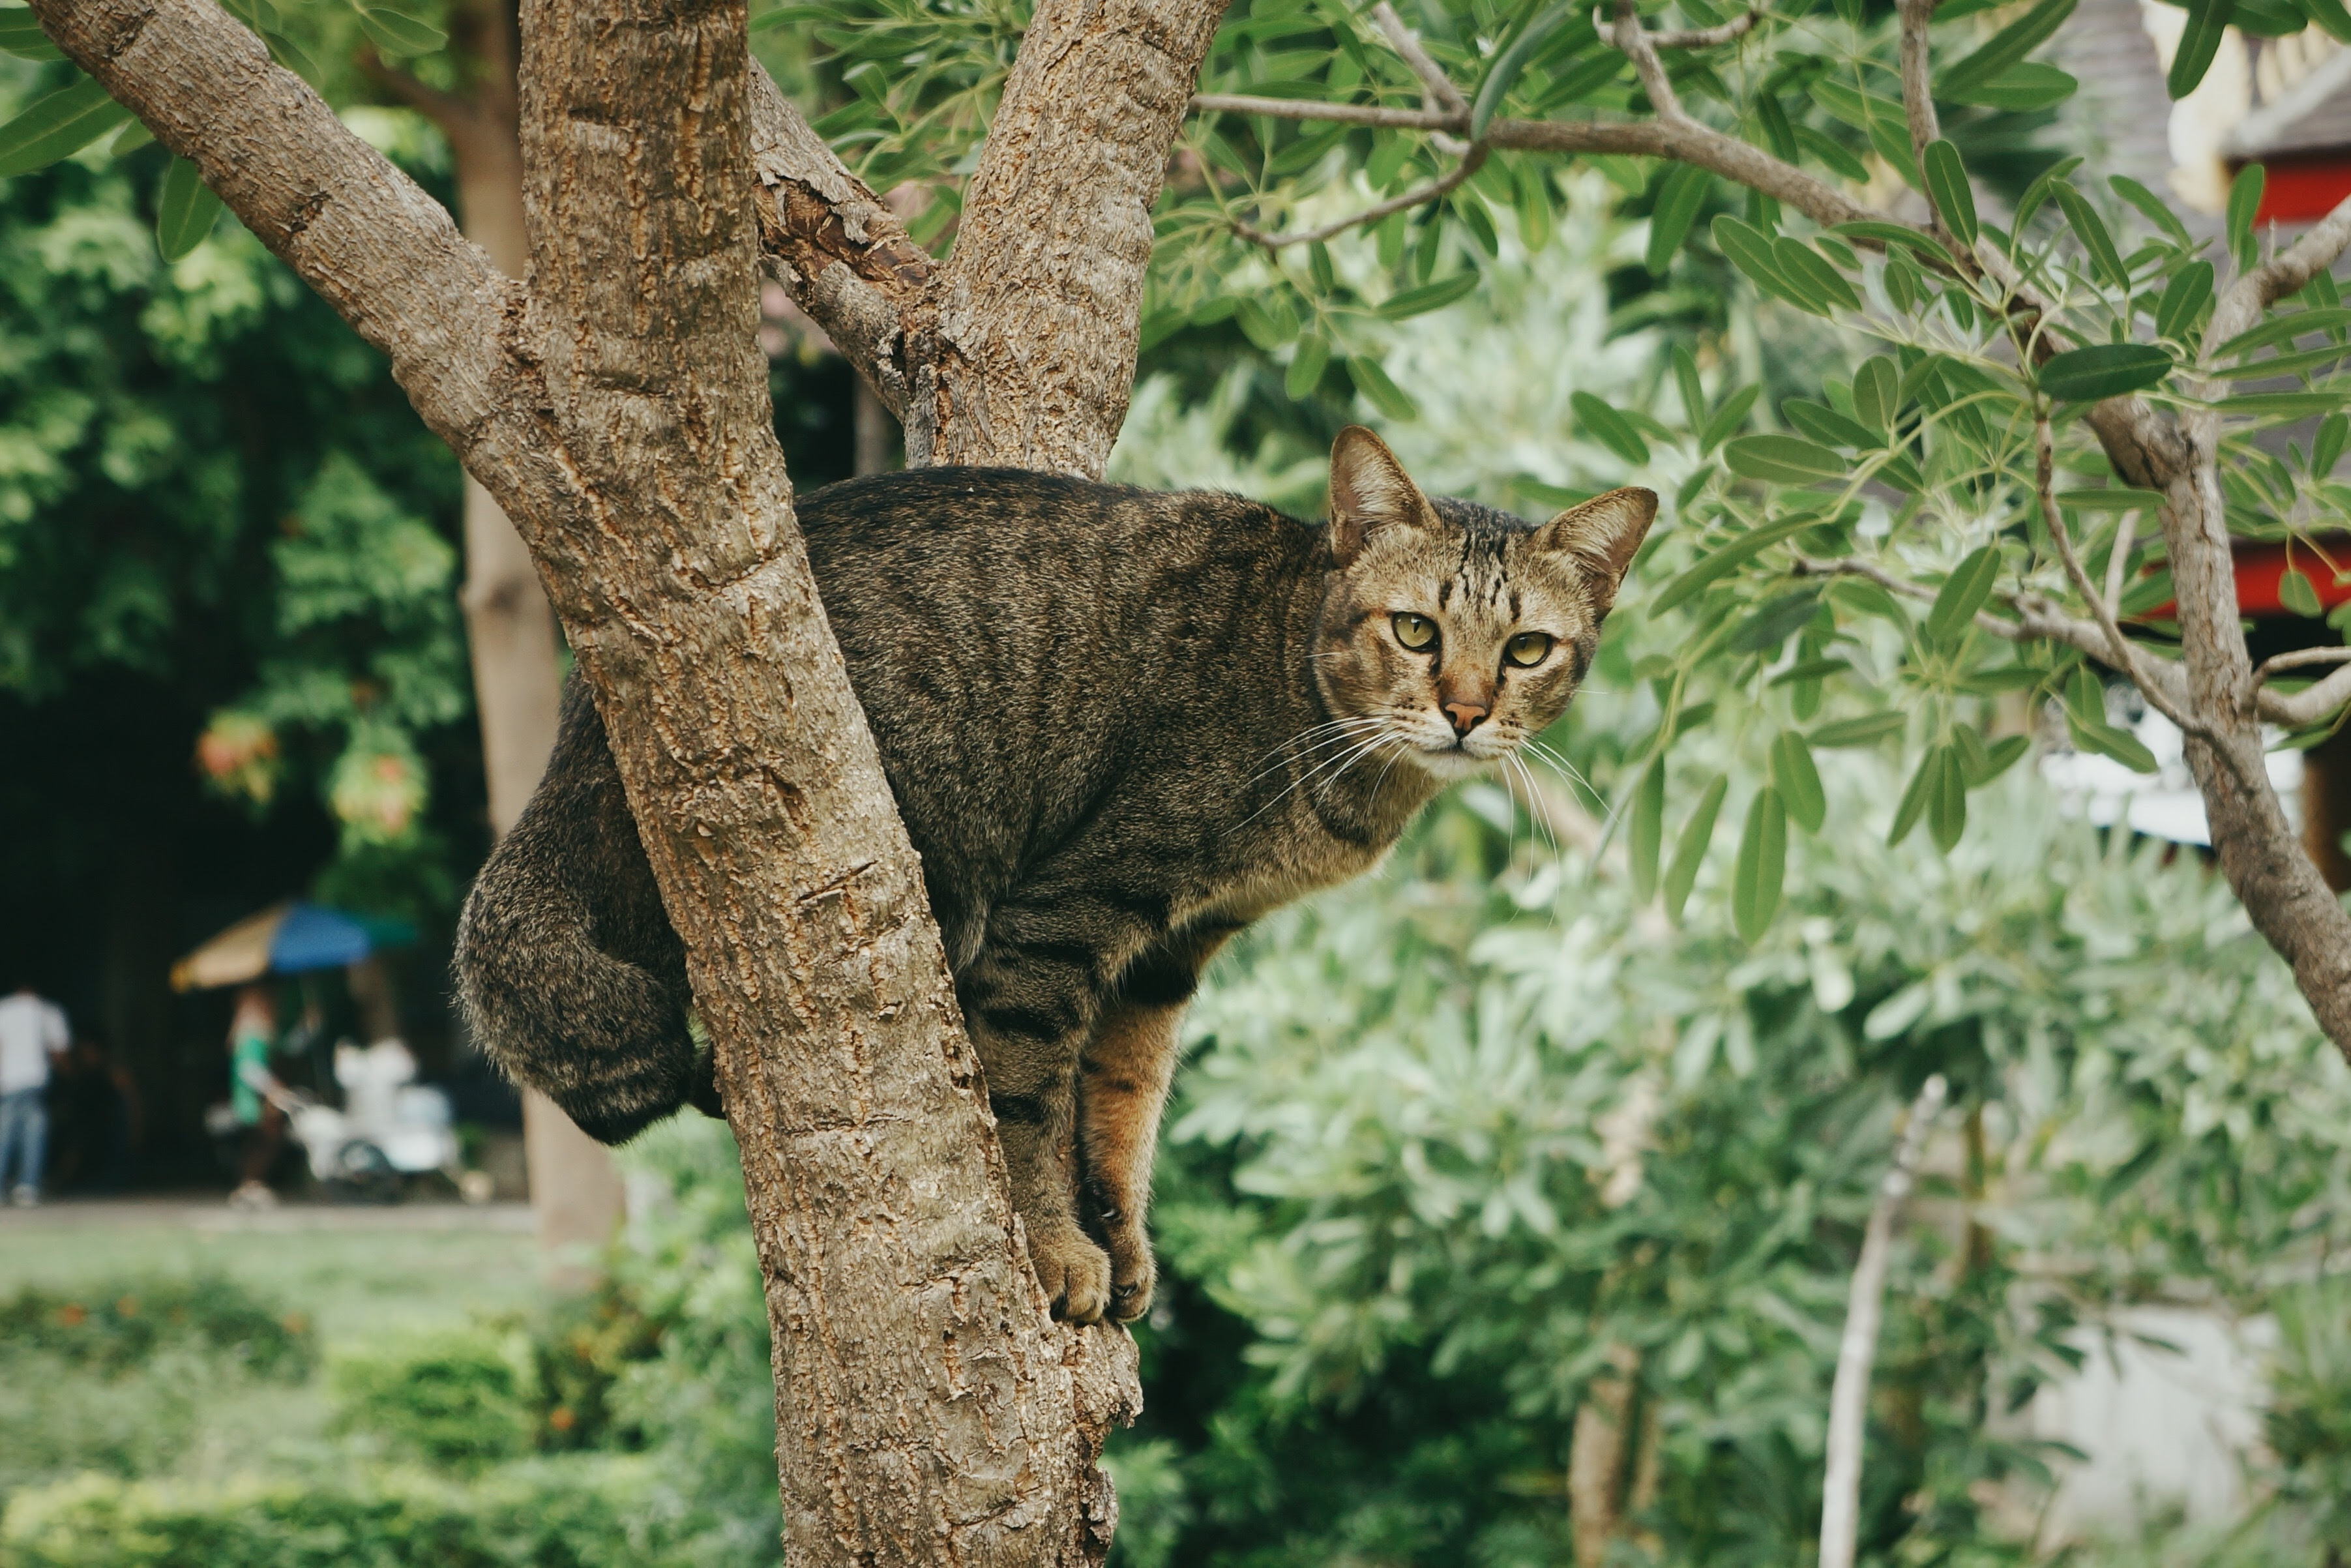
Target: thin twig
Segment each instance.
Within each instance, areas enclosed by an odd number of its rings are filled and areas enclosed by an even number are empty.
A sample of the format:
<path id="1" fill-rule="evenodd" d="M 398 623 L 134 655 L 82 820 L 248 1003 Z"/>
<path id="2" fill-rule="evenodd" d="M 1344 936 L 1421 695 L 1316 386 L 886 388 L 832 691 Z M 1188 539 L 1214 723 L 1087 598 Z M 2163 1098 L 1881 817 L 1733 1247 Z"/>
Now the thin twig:
<path id="1" fill-rule="evenodd" d="M 1669 121 L 1687 118 L 1658 56 L 1653 37 L 1641 26 L 1633 0 L 1616 0 L 1616 16 L 1613 27 L 1602 27 L 1602 34 L 1630 58 L 1643 88 L 1659 119 Z"/>
<path id="2" fill-rule="evenodd" d="M 1192 97 L 1189 106 L 1194 112 L 1224 112 L 1300 120 L 1323 120 L 1389 129 L 1429 131 L 1467 128 L 1467 112 L 1408 110 L 1380 106 L 1272 99 L 1247 95 L 1201 94 Z"/>
<path id="3" fill-rule="evenodd" d="M 2092 607 L 2108 649 L 2104 657 L 2133 680 L 2147 701 L 2183 731 L 2219 744 L 2217 737 L 2203 716 L 2189 712 L 2186 691 L 2176 672 L 2153 664 L 2122 632 L 2112 608 L 2092 584 L 2076 554 L 2053 492 L 2053 441 L 2045 412 L 2035 420 L 2036 494 L 2044 524 L 2074 591 Z"/>
<path id="4" fill-rule="evenodd" d="M 2136 542 L 2136 529 L 2138 515 L 2137 509 L 2124 512 L 2117 525 L 2116 538 L 2110 551 L 2107 567 L 2104 600 L 2107 619 L 2118 619 L 2121 600 L 2128 557 Z"/>
<path id="5" fill-rule="evenodd" d="M 1374 17 L 1397 55 L 1402 57 L 1424 84 L 1428 99 L 1458 118 L 1466 120 L 1470 105 L 1440 66 L 1432 59 L 1387 0 L 1381 0 L 1373 9 Z"/>
<path id="6" fill-rule="evenodd" d="M 1728 21 L 1711 27 L 1665 30 L 1649 34 L 1653 47 L 1661 49 L 1696 48 L 1714 47 L 1735 40 L 1752 29 L 1761 17 L 1761 9 L 1751 9 Z"/>
<path id="7" fill-rule="evenodd" d="M 1881 1181 L 1849 1290 L 1848 1306 L 1830 1399 L 1819 1559 L 1820 1568 L 1852 1568 L 1857 1542 L 1859 1490 L 1868 1391 L 1882 1319 L 1884 1292 L 1890 1264 L 1894 1225 L 1910 1192 L 1929 1131 L 1945 1101 L 1949 1088 L 1942 1074 L 1930 1075 L 1913 1104 L 1892 1164 Z"/>
<path id="8" fill-rule="evenodd" d="M 1907 119 L 1914 156 L 1923 163 L 1927 147 L 1940 136 L 1931 89 L 1928 32 L 1938 0 L 1899 0 L 1900 38 L 1900 72 Z"/>
<path id="9" fill-rule="evenodd" d="M 2253 677 L 2256 683 L 2265 683 L 2297 669 L 2351 662 L 2351 647 L 2335 646 L 2304 649 L 2273 656 L 2255 668 Z"/>
<path id="10" fill-rule="evenodd" d="M 2262 686 L 2257 692 L 2256 711 L 2261 720 L 2298 729 L 2314 725 L 2331 716 L 2351 701 L 2351 666 L 2338 670 L 2302 692 L 2288 695 Z"/>
<path id="11" fill-rule="evenodd" d="M 1236 220 L 1231 226 L 1238 236 L 1271 250 L 1297 245 L 1324 241 L 1343 232 L 1442 198 L 1474 175 L 1489 153 L 1483 144 L 1473 145 L 1456 166 L 1438 178 L 1353 214 L 1310 230 L 1277 235 L 1269 234 Z"/>

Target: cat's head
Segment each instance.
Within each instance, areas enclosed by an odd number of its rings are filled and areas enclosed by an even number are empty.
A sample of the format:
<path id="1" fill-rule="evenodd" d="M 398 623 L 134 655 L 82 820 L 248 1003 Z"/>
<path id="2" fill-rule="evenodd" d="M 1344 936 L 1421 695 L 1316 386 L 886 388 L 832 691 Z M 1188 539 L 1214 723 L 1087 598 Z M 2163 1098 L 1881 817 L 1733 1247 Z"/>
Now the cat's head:
<path id="1" fill-rule="evenodd" d="M 1603 495 L 1537 526 L 1472 502 L 1424 496 L 1385 444 L 1365 428 L 1342 431 L 1332 453 L 1329 574 L 1311 665 L 1326 704 L 1351 737 L 1445 779 L 1465 777 L 1505 757 L 1562 714 L 1595 653 L 1601 624 L 1656 512 L 1657 497 L 1647 489 L 1624 488 Z"/>

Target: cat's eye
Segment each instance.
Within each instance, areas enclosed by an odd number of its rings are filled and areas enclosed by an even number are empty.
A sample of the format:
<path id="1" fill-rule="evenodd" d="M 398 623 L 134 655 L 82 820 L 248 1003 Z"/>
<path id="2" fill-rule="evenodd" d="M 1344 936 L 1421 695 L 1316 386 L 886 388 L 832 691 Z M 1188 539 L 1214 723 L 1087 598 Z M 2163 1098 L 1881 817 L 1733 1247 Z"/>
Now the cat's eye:
<path id="1" fill-rule="evenodd" d="M 1541 664 L 1549 655 L 1554 644 L 1553 638 L 1542 632 L 1528 632 L 1513 635 L 1505 645 L 1505 655 L 1510 664 L 1522 667 L 1531 667 Z"/>
<path id="2" fill-rule="evenodd" d="M 1405 612 L 1392 616 L 1392 628 L 1398 642 L 1406 649 L 1416 652 L 1425 651 L 1434 646 L 1437 639 L 1437 629 L 1434 622 L 1426 616 Z"/>

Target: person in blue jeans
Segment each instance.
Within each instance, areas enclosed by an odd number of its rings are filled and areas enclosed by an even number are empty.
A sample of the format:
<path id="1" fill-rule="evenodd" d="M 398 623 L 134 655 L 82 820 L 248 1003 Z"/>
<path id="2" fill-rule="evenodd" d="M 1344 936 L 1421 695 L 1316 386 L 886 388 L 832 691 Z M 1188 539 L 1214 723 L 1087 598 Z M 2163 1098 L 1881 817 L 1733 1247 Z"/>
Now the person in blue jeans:
<path id="1" fill-rule="evenodd" d="M 70 1035 L 63 1010 L 21 984 L 0 1000 L 0 1186 L 17 1207 L 30 1207 L 39 1202 L 47 1131 L 47 1095 L 54 1059 L 69 1048 Z"/>

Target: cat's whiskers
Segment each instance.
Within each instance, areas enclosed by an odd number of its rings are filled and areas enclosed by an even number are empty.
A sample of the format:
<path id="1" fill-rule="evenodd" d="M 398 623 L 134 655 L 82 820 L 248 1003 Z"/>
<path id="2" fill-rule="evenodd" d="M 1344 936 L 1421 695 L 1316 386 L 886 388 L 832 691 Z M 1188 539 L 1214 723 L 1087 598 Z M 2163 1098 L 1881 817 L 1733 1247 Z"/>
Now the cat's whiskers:
<path id="1" fill-rule="evenodd" d="M 1514 773 L 1523 779 L 1527 794 L 1530 818 L 1549 842 L 1554 857 L 1560 852 L 1561 841 L 1548 805 L 1524 758 L 1514 751 L 1504 756 L 1506 778 Z"/>
<path id="2" fill-rule="evenodd" d="M 1560 775 L 1563 780 L 1581 789 L 1604 815 L 1606 800 L 1582 771 L 1569 759 L 1535 737 L 1530 737 L 1521 744 L 1525 752 Z"/>
<path id="3" fill-rule="evenodd" d="M 1365 726 L 1378 726 L 1383 721 L 1368 716 L 1355 716 L 1332 720 L 1311 727 L 1270 749 L 1264 756 L 1278 758 L 1244 782 L 1242 789 L 1247 789 L 1270 774 L 1296 763 L 1303 763 L 1317 752 L 1344 741 L 1362 732 Z M 1301 743 L 1317 737 L 1311 745 L 1293 752 Z"/>
<path id="4" fill-rule="evenodd" d="M 1394 737 L 1386 732 L 1386 727 L 1376 720 L 1369 720 L 1378 731 L 1366 739 L 1355 740 L 1356 731 L 1339 738 L 1353 742 L 1352 747 L 1335 758 L 1325 759 L 1305 773 L 1293 779 L 1240 825 L 1245 826 L 1285 800 L 1293 793 L 1305 789 L 1319 777 L 1335 767 L 1342 770 L 1363 754 Z"/>

